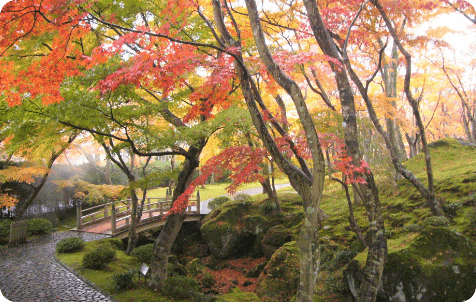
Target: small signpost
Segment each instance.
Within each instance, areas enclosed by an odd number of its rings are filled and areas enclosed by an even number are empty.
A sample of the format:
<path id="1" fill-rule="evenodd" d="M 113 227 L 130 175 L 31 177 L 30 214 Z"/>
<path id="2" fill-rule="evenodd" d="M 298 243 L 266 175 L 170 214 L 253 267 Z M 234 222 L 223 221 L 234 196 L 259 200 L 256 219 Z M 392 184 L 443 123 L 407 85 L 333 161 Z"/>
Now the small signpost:
<path id="1" fill-rule="evenodd" d="M 142 274 L 145 278 L 146 280 L 149 275 L 149 269 L 148 265 L 147 265 L 144 263 L 143 262 L 139 271 L 139 281 Z"/>

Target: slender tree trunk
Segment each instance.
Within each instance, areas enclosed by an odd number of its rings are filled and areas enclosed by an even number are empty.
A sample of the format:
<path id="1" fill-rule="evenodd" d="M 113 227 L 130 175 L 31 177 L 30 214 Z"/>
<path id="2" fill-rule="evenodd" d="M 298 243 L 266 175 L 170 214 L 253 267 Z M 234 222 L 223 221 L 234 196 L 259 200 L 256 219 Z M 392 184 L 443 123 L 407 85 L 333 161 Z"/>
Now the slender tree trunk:
<path id="1" fill-rule="evenodd" d="M 104 174 L 105 178 L 105 184 L 108 185 L 112 185 L 111 174 L 111 161 L 108 157 L 106 160 L 106 165 Z"/>
<path id="2" fill-rule="evenodd" d="M 33 192 L 23 203 L 16 205 L 15 220 L 18 221 L 22 220 L 23 216 L 27 209 L 34 200 L 46 182 L 47 179 L 51 170 L 52 166 L 57 158 L 67 149 L 77 136 L 77 134 L 74 134 L 69 137 L 67 142 L 63 143 L 63 144 L 57 152 L 53 150 L 51 155 L 46 166 L 46 172 L 42 176 L 40 182 L 37 186 L 33 186 Z"/>
<path id="3" fill-rule="evenodd" d="M 371 0 L 370 2 L 378 9 L 392 37 L 400 52 L 404 55 L 406 63 L 406 71 L 404 85 L 404 91 L 407 99 L 412 109 L 413 113 L 419 132 L 423 151 L 425 155 L 425 162 L 427 175 L 428 185 L 426 194 L 429 205 L 434 215 L 440 216 L 444 216 L 439 200 L 435 196 L 433 171 L 432 167 L 430 151 L 428 146 L 425 129 L 419 108 L 419 104 L 423 95 L 423 91 L 418 100 L 414 98 L 410 90 L 412 73 L 411 69 L 412 65 L 412 58 L 401 43 L 392 23 L 378 0 Z"/>
<path id="4" fill-rule="evenodd" d="M 269 173 L 270 172 L 267 163 L 263 163 L 261 166 L 263 169 L 265 175 L 265 181 L 261 182 L 261 184 L 263 188 L 263 193 L 267 194 L 269 200 L 273 202 L 276 206 L 276 210 L 279 214 L 281 211 L 281 207 L 279 201 L 277 197 L 277 194 L 275 190 L 272 185 Z"/>
<path id="5" fill-rule="evenodd" d="M 305 161 L 299 155 L 295 153 L 301 168 L 300 169 L 281 153 L 268 130 L 267 126 L 259 109 L 257 103 L 263 108 L 263 102 L 252 78 L 243 61 L 240 36 L 236 41 L 228 31 L 224 22 L 223 9 L 219 0 L 213 0 L 214 13 L 216 25 L 222 37 L 218 39 L 218 43 L 225 43 L 227 47 L 236 47 L 238 53 L 234 60 L 241 87 L 252 121 L 264 145 L 282 171 L 287 175 L 293 187 L 302 198 L 305 217 L 297 244 L 299 248 L 300 266 L 300 281 L 297 292 L 297 301 L 312 302 L 319 268 L 319 239 L 318 234 L 319 220 L 322 215 L 320 204 L 324 182 L 325 168 L 324 159 L 317 134 L 311 117 L 309 113 L 299 86 L 292 80 L 284 74 L 272 57 L 266 45 L 257 10 L 256 3 L 252 0 L 246 0 L 249 16 L 254 38 L 262 61 L 270 73 L 280 86 L 284 88 L 294 103 L 304 130 L 309 147 L 313 156 L 313 167 L 311 173 Z M 271 123 L 283 137 L 287 131 L 277 123 Z M 291 150 L 295 151 L 293 142 L 289 141 Z M 235 27 L 235 31 L 239 33 L 239 29 Z"/>
<path id="6" fill-rule="evenodd" d="M 170 255 L 172 246 L 179 232 L 186 215 L 184 210 L 180 213 L 174 213 L 169 215 L 162 230 L 154 243 L 154 249 L 152 258 L 150 264 L 150 273 L 149 286 L 155 289 L 159 289 L 163 286 L 164 282 L 167 277 L 167 272 L 168 258 Z M 196 146 L 190 147 L 188 151 L 194 158 L 187 158 L 183 169 L 179 175 L 176 187 L 173 193 L 171 204 L 173 204 L 181 194 L 185 192 L 192 179 L 193 173 L 199 165 L 199 156 L 207 141 L 203 140 Z"/>
<path id="7" fill-rule="evenodd" d="M 356 175 L 364 178 L 367 184 L 354 184 L 354 188 L 360 192 L 362 197 L 362 202 L 366 208 L 370 226 L 369 231 L 369 250 L 367 260 L 364 267 L 363 278 L 359 291 L 358 301 L 367 302 L 372 302 L 376 300 L 377 293 L 386 259 L 387 249 L 384 224 L 384 220 L 381 211 L 381 207 L 377 188 L 371 170 L 367 169 L 366 173 Z M 361 166 L 360 160 L 362 156 L 360 152 L 358 137 L 355 103 L 353 93 L 346 71 L 332 61 L 328 61 L 334 73 L 339 92 L 342 110 L 344 130 L 344 138 L 346 147 L 347 155 L 352 158 L 352 162 L 354 166 Z M 338 60 L 343 63 L 344 62 L 337 49 L 325 26 L 315 1 L 311 0 L 304 0 L 308 18 L 315 38 L 324 54 Z"/>
<path id="8" fill-rule="evenodd" d="M 138 197 L 134 189 L 132 189 L 134 188 L 130 189 L 131 201 L 131 207 L 130 222 L 128 238 L 128 244 L 125 252 L 128 256 L 133 251 L 138 241 L 137 227 L 138 223 Z M 129 182 L 129 186 L 130 185 L 135 181 L 134 180 L 130 181 Z"/>

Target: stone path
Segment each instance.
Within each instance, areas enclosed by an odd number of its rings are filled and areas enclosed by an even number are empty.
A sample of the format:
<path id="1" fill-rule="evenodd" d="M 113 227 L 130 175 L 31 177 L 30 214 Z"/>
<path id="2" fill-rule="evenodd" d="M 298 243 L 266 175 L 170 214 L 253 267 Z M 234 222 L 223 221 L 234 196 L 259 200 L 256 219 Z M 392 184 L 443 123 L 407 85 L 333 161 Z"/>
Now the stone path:
<path id="1" fill-rule="evenodd" d="M 113 301 L 105 296 L 70 272 L 56 261 L 54 255 L 56 242 L 64 238 L 74 236 L 80 236 L 86 241 L 90 241 L 109 237 L 104 235 L 96 234 L 72 232 L 62 232 L 44 236 L 25 244 L 14 247 L 4 248 L 0 250 L 0 290 L 4 297 L 13 302 L 30 301 L 28 302 L 83 301 L 90 301 L 94 302 Z"/>
<path id="2" fill-rule="evenodd" d="M 253 188 L 240 191 L 236 192 L 236 194 L 241 194 L 254 195 L 263 193 L 263 188 L 261 187 L 257 187 L 259 188 Z M 211 211 L 208 207 L 209 200 L 210 201 L 214 199 L 212 198 L 201 202 L 200 207 L 200 213 L 203 214 L 207 214 Z M 275 185 L 276 190 L 282 188 L 290 186 L 290 185 L 291 184 L 288 183 L 284 184 L 279 184 Z M 229 196 L 228 193 L 227 195 L 223 195 L 225 196 Z"/>

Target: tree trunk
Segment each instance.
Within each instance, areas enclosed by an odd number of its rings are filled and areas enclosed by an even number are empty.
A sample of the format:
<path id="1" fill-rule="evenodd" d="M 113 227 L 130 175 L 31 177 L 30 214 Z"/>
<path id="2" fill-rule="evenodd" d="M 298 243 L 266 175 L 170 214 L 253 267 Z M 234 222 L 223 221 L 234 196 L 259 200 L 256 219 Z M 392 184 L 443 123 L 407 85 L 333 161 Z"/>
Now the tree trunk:
<path id="1" fill-rule="evenodd" d="M 244 97 L 254 125 L 264 145 L 282 171 L 287 175 L 291 183 L 303 200 L 305 218 L 298 241 L 300 264 L 300 281 L 297 293 L 297 301 L 312 302 L 319 268 L 319 248 L 318 223 L 322 213 L 319 206 L 323 191 L 325 170 L 324 158 L 316 131 L 299 86 L 291 79 L 284 74 L 272 57 L 266 45 L 257 10 L 256 3 L 252 0 L 246 1 L 254 38 L 262 61 L 270 73 L 279 85 L 284 88 L 294 103 L 304 130 L 308 144 L 312 154 L 313 168 L 311 173 L 305 161 L 298 154 L 294 153 L 300 165 L 300 169 L 281 153 L 269 131 L 257 104 L 263 105 L 261 97 L 249 72 L 244 64 L 241 52 L 241 41 L 233 38 L 226 27 L 223 14 L 223 9 L 219 0 L 213 0 L 214 13 L 216 25 L 222 37 L 221 41 L 225 42 L 227 47 L 236 47 L 238 53 L 234 61 Z M 272 123 L 281 135 L 286 134 L 286 130 L 277 123 Z M 291 150 L 295 151 L 293 146 L 290 141 Z"/>
<path id="2" fill-rule="evenodd" d="M 150 275 L 149 286 L 155 289 L 159 289 L 163 286 L 164 282 L 167 277 L 167 270 L 168 258 L 171 252 L 172 246 L 179 232 L 186 215 L 184 210 L 180 213 L 173 213 L 168 216 L 162 230 L 154 243 L 154 248 L 152 258 L 150 264 Z M 196 144 L 198 145 L 190 147 L 188 151 L 194 158 L 187 158 L 183 169 L 179 175 L 176 188 L 173 192 L 171 206 L 175 202 L 180 195 L 185 192 L 192 179 L 193 173 L 199 165 L 199 157 L 202 150 L 206 143 L 205 139 Z"/>
<path id="3" fill-rule="evenodd" d="M 105 180 L 105 184 L 108 185 L 112 185 L 111 174 L 111 161 L 108 157 L 106 160 L 105 174 L 104 172 Z"/>
<path id="4" fill-rule="evenodd" d="M 128 238 L 128 244 L 125 252 L 128 256 L 133 251 L 137 243 L 138 239 L 137 229 L 138 219 L 139 216 L 137 212 L 138 208 L 138 198 L 136 193 L 134 189 L 130 189 L 131 201 L 131 207 L 130 222 Z M 130 186 L 134 181 L 135 180 L 131 180 L 130 179 L 129 184 Z"/>
<path id="5" fill-rule="evenodd" d="M 276 210 L 279 214 L 281 212 L 281 208 L 277 195 L 276 191 L 271 182 L 270 176 L 269 173 L 269 169 L 267 163 L 265 163 L 260 166 L 264 169 L 263 170 L 265 175 L 265 181 L 261 182 L 261 186 L 263 187 L 263 193 L 267 194 L 269 200 L 273 202 L 276 206 Z"/>
<path id="6" fill-rule="evenodd" d="M 366 209 L 370 227 L 369 232 L 369 255 L 365 264 L 363 275 L 363 279 L 359 291 L 359 296 L 358 301 L 372 302 L 376 300 L 377 293 L 382 275 L 387 252 L 384 221 L 381 211 L 381 207 L 377 188 L 371 170 L 367 169 L 366 173 L 353 175 L 365 178 L 366 184 L 354 184 L 354 189 L 361 191 L 362 201 Z M 353 92 L 346 71 L 329 59 L 329 64 L 333 70 L 339 92 L 343 118 L 344 138 L 346 147 L 347 155 L 352 158 L 352 162 L 354 166 L 361 166 L 360 160 L 362 156 L 360 152 L 359 146 L 357 126 L 357 119 Z M 304 0 L 308 18 L 315 38 L 324 54 L 340 61 L 344 63 L 332 39 L 325 26 L 315 1 L 311 0 Z"/>
<path id="7" fill-rule="evenodd" d="M 15 220 L 18 221 L 22 220 L 25 212 L 29 206 L 34 200 L 46 182 L 47 179 L 52 166 L 57 158 L 64 152 L 75 139 L 77 136 L 77 134 L 72 134 L 74 135 L 69 136 L 68 141 L 63 144 L 58 151 L 52 151 L 52 155 L 48 161 L 46 168 L 46 171 L 41 178 L 40 182 L 37 186 L 33 186 L 33 191 L 31 195 L 22 203 L 17 205 L 15 215 Z"/>

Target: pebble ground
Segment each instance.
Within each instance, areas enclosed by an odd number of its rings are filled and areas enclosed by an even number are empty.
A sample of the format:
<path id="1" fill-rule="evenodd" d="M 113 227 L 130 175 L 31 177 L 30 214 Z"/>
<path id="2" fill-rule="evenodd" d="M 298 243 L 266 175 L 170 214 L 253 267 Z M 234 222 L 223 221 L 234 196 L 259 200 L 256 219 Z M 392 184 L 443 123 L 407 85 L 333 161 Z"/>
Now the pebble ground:
<path id="1" fill-rule="evenodd" d="M 13 302 L 20 302 L 24 301 L 33 302 L 80 301 L 90 301 L 94 302 L 113 301 L 77 277 L 57 262 L 54 256 L 55 252 L 55 244 L 60 240 L 67 237 L 78 236 L 82 237 L 85 241 L 90 241 L 109 237 L 104 235 L 87 233 L 69 232 L 62 232 L 47 235 L 18 246 L 2 248 L 0 251 L 0 288 L 1 292 L 5 298 Z"/>

